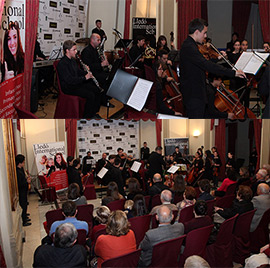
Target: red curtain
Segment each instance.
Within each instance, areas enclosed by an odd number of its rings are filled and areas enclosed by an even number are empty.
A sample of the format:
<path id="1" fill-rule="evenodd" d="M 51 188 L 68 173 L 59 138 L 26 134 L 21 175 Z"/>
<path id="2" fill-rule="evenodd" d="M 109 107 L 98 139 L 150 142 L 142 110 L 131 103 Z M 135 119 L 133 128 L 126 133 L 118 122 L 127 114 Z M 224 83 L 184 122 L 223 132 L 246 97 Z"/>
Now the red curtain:
<path id="1" fill-rule="evenodd" d="M 240 39 L 244 39 L 245 37 L 247 26 L 250 15 L 251 5 L 253 0 L 234 0 L 233 2 L 232 21 L 233 31 L 238 33 Z"/>
<path id="2" fill-rule="evenodd" d="M 259 3 L 259 7 L 260 19 L 263 36 L 264 41 L 269 42 L 270 42 L 270 1 L 268 0 L 259 0 L 258 3 Z"/>
<path id="3" fill-rule="evenodd" d="M 4 255 L 2 251 L 1 245 L 0 247 L 0 267 L 6 267 L 6 265 Z M 2 15 L 2 12 L 1 13 Z"/>
<path id="4" fill-rule="evenodd" d="M 220 119 L 219 122 L 218 126 L 215 126 L 215 147 L 217 148 L 222 164 L 220 171 L 220 178 L 222 178 L 223 180 L 225 173 L 225 164 L 226 146 L 226 126 L 225 119 Z"/>
<path id="5" fill-rule="evenodd" d="M 129 39 L 130 33 L 130 8 L 132 1 L 133 0 L 126 0 L 125 7 L 125 17 L 124 34 L 124 39 Z"/>
<path id="6" fill-rule="evenodd" d="M 260 157 L 261 141 L 261 134 L 262 124 L 262 120 L 260 119 L 256 119 L 253 121 L 254 125 L 254 133 L 256 149 L 258 158 L 257 159 L 257 163 L 256 170 L 258 170 L 260 166 Z"/>
<path id="7" fill-rule="evenodd" d="M 25 35 L 25 48 L 24 71 L 24 76 L 23 89 L 22 104 L 21 108 L 26 109 L 24 110 L 30 111 L 30 103 L 31 89 L 32 75 L 32 71 L 34 52 L 38 22 L 39 8 L 39 0 L 27 0 L 26 3 L 26 23 L 25 30 L 26 28 Z"/>
<path id="8" fill-rule="evenodd" d="M 75 119 L 66 119 L 65 122 L 65 127 L 67 134 L 67 148 L 68 156 L 75 156 L 76 145 L 77 131 L 77 120 Z"/>
<path id="9" fill-rule="evenodd" d="M 156 134 L 157 142 L 157 146 L 161 146 L 161 139 L 162 125 L 162 121 L 161 119 L 157 119 L 156 122 Z"/>
<path id="10" fill-rule="evenodd" d="M 236 121 L 235 123 L 232 123 L 228 124 L 228 152 L 232 152 L 235 156 L 235 147 L 237 136 L 238 125 Z"/>
<path id="11" fill-rule="evenodd" d="M 201 0 L 201 18 L 207 21 L 208 21 L 208 8 L 207 4 L 208 0 Z"/>
<path id="12" fill-rule="evenodd" d="M 187 38 L 188 34 L 188 26 L 191 20 L 195 18 L 200 18 L 201 16 L 201 0 L 177 0 L 178 2 L 178 34 L 179 32 L 178 39 L 178 48 L 181 48 L 182 42 Z"/>

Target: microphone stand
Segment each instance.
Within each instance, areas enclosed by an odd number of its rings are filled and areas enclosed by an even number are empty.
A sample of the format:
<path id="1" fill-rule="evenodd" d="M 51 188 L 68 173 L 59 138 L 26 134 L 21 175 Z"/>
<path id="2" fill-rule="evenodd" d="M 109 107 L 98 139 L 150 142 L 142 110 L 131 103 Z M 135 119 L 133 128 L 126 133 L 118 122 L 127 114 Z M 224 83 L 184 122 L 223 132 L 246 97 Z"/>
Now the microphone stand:
<path id="1" fill-rule="evenodd" d="M 118 30 L 114 29 L 113 30 L 116 34 L 120 40 L 124 49 L 125 55 L 127 55 L 130 61 L 131 63 L 132 61 L 132 60 L 130 56 L 126 46 L 124 42 L 123 43 L 122 35 Z"/>

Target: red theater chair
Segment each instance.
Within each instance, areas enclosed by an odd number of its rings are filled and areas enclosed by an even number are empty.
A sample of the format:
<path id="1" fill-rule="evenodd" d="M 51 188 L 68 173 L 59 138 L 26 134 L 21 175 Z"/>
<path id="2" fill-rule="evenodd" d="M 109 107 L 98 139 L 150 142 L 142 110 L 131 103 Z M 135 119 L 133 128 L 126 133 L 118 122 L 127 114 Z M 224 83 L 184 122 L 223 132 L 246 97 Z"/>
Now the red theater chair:
<path id="1" fill-rule="evenodd" d="M 84 195 L 85 196 L 87 200 L 91 200 L 96 199 L 96 195 L 95 186 L 93 185 L 88 184 L 85 186 Z"/>
<path id="2" fill-rule="evenodd" d="M 102 263 L 101 267 L 123 267 L 135 268 L 138 266 L 139 258 L 141 253 L 141 249 L 137 249 L 137 250 L 127 254 L 122 255 L 118 257 L 112 258 L 107 260 Z"/>
<path id="3" fill-rule="evenodd" d="M 230 208 L 232 205 L 234 198 L 235 200 L 235 195 L 227 195 L 221 198 L 217 198 L 216 201 L 216 205 L 217 207 L 226 208 Z"/>
<path id="4" fill-rule="evenodd" d="M 178 267 L 178 261 L 181 249 L 181 247 L 186 236 L 187 235 L 184 235 L 177 238 L 172 239 L 162 242 L 159 243 L 153 246 L 152 259 L 151 263 L 149 267 Z"/>
<path id="5" fill-rule="evenodd" d="M 19 119 L 38 119 L 38 117 L 33 114 L 32 113 L 21 108 L 14 104 L 13 105 L 13 106 L 15 109 L 17 113 Z"/>
<path id="6" fill-rule="evenodd" d="M 193 219 L 194 217 L 193 208 L 194 210 L 194 205 L 193 205 L 186 207 L 182 209 L 181 210 L 180 215 L 178 221 L 179 222 L 184 223 L 189 221 Z"/>
<path id="7" fill-rule="evenodd" d="M 56 73 L 58 84 L 59 91 L 57 104 L 54 116 L 55 119 L 60 119 L 64 118 L 77 119 L 83 118 L 84 109 L 86 100 L 80 97 L 65 94 L 62 92 L 58 74 L 57 70 L 57 66 L 59 62 L 60 61 L 55 61 L 53 65 Z"/>
<path id="8" fill-rule="evenodd" d="M 212 200 L 206 201 L 207 205 L 207 215 L 212 218 L 213 214 L 213 209 L 216 202 L 216 200 L 214 199 Z"/>
<path id="9" fill-rule="evenodd" d="M 227 189 L 225 193 L 225 196 L 231 195 L 235 195 L 237 184 L 238 183 L 232 183 L 234 184 L 230 184 Z"/>
<path id="10" fill-rule="evenodd" d="M 107 204 L 107 206 L 110 210 L 111 211 L 119 210 L 123 210 L 124 208 L 125 199 L 121 199 L 119 200 L 113 201 Z"/>
<path id="11" fill-rule="evenodd" d="M 155 207 L 156 206 L 161 205 L 160 194 L 156 194 L 158 195 L 154 195 L 150 201 L 151 201 L 151 208 Z"/>

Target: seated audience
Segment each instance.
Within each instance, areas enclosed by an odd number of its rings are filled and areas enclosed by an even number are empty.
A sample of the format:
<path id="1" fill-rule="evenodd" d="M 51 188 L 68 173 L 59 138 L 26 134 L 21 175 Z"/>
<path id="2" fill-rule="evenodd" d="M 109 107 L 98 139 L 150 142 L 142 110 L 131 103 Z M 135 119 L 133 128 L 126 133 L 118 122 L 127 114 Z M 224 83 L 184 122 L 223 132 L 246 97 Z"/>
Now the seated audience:
<path id="1" fill-rule="evenodd" d="M 164 205 L 169 207 L 172 210 L 178 210 L 177 206 L 176 205 L 171 203 L 172 199 L 172 192 L 169 190 L 163 190 L 161 193 L 160 198 L 162 205 L 160 205 L 153 207 L 150 213 L 151 214 L 153 215 L 157 213 L 157 209 L 158 210 L 160 206 Z"/>
<path id="2" fill-rule="evenodd" d="M 233 202 L 233 204 L 231 208 L 223 208 L 215 207 L 214 210 L 215 208 L 214 222 L 221 223 L 227 219 L 228 219 L 238 214 L 240 215 L 246 212 L 250 211 L 254 209 L 253 203 L 251 202 L 252 196 L 252 192 L 250 187 L 242 185 L 241 186 L 240 184 L 239 189 L 237 192 L 236 198 Z M 220 216 L 222 217 L 220 219 L 219 215 Z"/>
<path id="3" fill-rule="evenodd" d="M 129 199 L 133 200 L 136 195 L 139 194 L 144 194 L 141 188 L 140 189 L 140 184 L 136 178 L 131 178 L 129 179 L 128 180 L 128 188 L 129 194 L 127 195 L 127 199 Z"/>
<path id="4" fill-rule="evenodd" d="M 35 250 L 33 267 L 87 267 L 87 254 L 86 249 L 82 246 L 76 243 L 78 234 L 76 229 L 74 225 L 70 223 L 63 223 L 56 228 L 53 245 L 41 245 Z"/>
<path id="5" fill-rule="evenodd" d="M 163 184 L 162 178 L 160 174 L 158 173 L 156 173 L 153 177 L 153 184 L 149 189 L 149 195 L 153 196 L 161 193 L 163 190 L 168 189 L 169 189 L 169 187 Z"/>
<path id="6" fill-rule="evenodd" d="M 147 231 L 144 238 L 138 247 L 142 249 L 139 263 L 139 267 L 145 267 L 150 265 L 152 257 L 152 252 L 153 246 L 163 241 L 169 240 L 180 236 L 184 234 L 184 227 L 182 223 L 175 223 L 172 225 L 170 224 L 173 219 L 173 214 L 169 207 L 163 205 L 158 208 L 156 218 L 159 222 L 159 226 L 157 228 L 153 229 Z"/>
<path id="7" fill-rule="evenodd" d="M 237 184 L 238 186 L 242 184 L 244 184 L 250 182 L 250 176 L 249 171 L 247 167 L 242 167 L 239 169 L 239 173 L 240 177 L 237 180 Z"/>
<path id="8" fill-rule="evenodd" d="M 266 210 L 268 210 L 270 207 L 270 192 L 269 194 L 270 187 L 265 183 L 260 183 L 257 188 L 257 195 L 259 196 L 254 196 L 251 201 L 253 203 L 254 209 L 257 209 L 253 217 L 250 228 L 250 232 L 254 232 L 257 227 L 258 226 L 261 219 Z"/>
<path id="9" fill-rule="evenodd" d="M 91 240 L 93 244 L 95 241 L 95 236 L 96 232 L 106 227 L 110 213 L 110 209 L 108 207 L 104 206 L 101 206 L 97 208 L 96 213 L 97 214 L 95 218 L 94 217 L 94 222 L 97 224 L 93 227 L 91 235 Z"/>
<path id="10" fill-rule="evenodd" d="M 199 196 L 197 200 L 202 200 L 206 201 L 213 200 L 214 198 L 210 193 L 211 186 L 209 180 L 205 179 L 204 179 L 198 182 L 200 192 Z"/>
<path id="11" fill-rule="evenodd" d="M 195 255 L 188 257 L 185 262 L 184 267 L 185 268 L 210 268 L 210 266 L 207 261 L 202 258 L 202 257 Z"/>
<path id="12" fill-rule="evenodd" d="M 131 213 L 132 209 L 133 209 L 134 201 L 132 200 L 126 200 L 124 206 L 124 211 L 126 214 L 128 219 L 133 217 Z"/>
<path id="13" fill-rule="evenodd" d="M 69 185 L 68 190 L 68 199 L 76 203 L 76 205 L 85 205 L 87 204 L 87 200 L 85 196 L 81 196 L 80 193 L 80 189 L 78 184 L 77 183 L 73 183 Z"/>
<path id="14" fill-rule="evenodd" d="M 259 169 L 255 176 L 256 179 L 254 183 L 253 181 L 251 188 L 254 196 L 257 192 L 257 188 L 260 183 L 266 183 L 267 171 L 264 169 Z"/>
<path id="15" fill-rule="evenodd" d="M 117 210 L 111 213 L 108 219 L 107 227 L 106 232 L 107 230 L 107 235 L 100 235 L 96 242 L 95 249 L 95 253 L 98 257 L 98 267 L 101 267 L 101 265 L 105 260 L 129 253 L 136 250 L 136 241 L 134 233 L 129 227 L 129 223 L 126 215 L 123 211 Z"/>
<path id="16" fill-rule="evenodd" d="M 57 221 L 56 221 L 51 225 L 50 232 L 50 236 L 53 234 L 58 226 L 64 223 L 72 223 L 76 228 L 77 229 L 85 229 L 88 235 L 88 223 L 84 221 L 80 221 L 76 219 L 77 209 L 77 208 L 76 204 L 72 201 L 67 201 L 62 204 L 62 212 L 65 217 L 65 220 Z"/>
<path id="17" fill-rule="evenodd" d="M 109 203 L 113 201 L 120 200 L 125 198 L 119 193 L 117 184 L 114 182 L 110 182 L 108 185 L 107 192 L 106 196 L 102 199 L 102 205 L 106 206 Z"/>
<path id="18" fill-rule="evenodd" d="M 226 177 L 219 188 L 215 191 L 212 192 L 212 195 L 219 196 L 219 197 L 223 197 L 226 193 L 228 186 L 232 184 L 236 183 L 237 177 L 236 178 L 236 173 L 234 169 L 235 168 L 227 168 L 226 171 Z"/>
<path id="19" fill-rule="evenodd" d="M 183 195 L 186 186 L 185 181 L 182 175 L 177 175 L 174 179 L 174 183 L 172 188 L 170 189 L 173 191 L 174 197 L 174 203 L 176 203 L 183 200 Z"/>
<path id="20" fill-rule="evenodd" d="M 140 194 L 137 194 L 134 198 L 134 204 L 132 209 L 130 213 L 131 217 L 143 216 L 144 215 L 148 214 L 148 212 L 145 201 L 144 196 Z"/>
<path id="21" fill-rule="evenodd" d="M 186 234 L 193 230 L 211 225 L 213 223 L 211 218 L 207 215 L 207 205 L 206 201 L 202 200 L 200 200 L 196 202 L 194 206 L 194 212 L 195 218 L 185 223 L 184 224 L 184 230 L 185 234 Z"/>
<path id="22" fill-rule="evenodd" d="M 245 268 L 252 268 L 256 267 L 261 268 L 266 267 L 264 268 L 269 268 L 270 260 L 270 247 L 269 249 L 270 244 L 268 244 L 266 245 L 260 249 L 260 253 L 259 254 L 255 254 L 245 260 Z"/>
<path id="23" fill-rule="evenodd" d="M 184 194 L 183 193 L 184 200 L 176 204 L 177 207 L 179 211 L 178 216 L 178 218 L 180 214 L 182 209 L 189 206 L 194 205 L 196 201 L 196 190 L 191 186 L 186 186 Z"/>

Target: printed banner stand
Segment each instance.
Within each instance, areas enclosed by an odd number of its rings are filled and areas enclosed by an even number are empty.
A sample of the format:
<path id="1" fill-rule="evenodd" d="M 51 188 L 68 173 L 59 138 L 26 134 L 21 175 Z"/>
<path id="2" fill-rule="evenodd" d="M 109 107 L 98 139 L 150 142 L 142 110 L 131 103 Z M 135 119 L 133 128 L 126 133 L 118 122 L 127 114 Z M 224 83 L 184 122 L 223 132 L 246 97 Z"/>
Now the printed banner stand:
<path id="1" fill-rule="evenodd" d="M 45 178 L 46 182 L 49 187 L 54 186 L 56 190 L 56 192 L 62 191 L 67 189 L 68 187 L 68 179 L 67 175 L 66 170 L 60 170 L 62 171 L 58 171 L 52 172 L 50 176 L 49 177 L 45 176 Z"/>

